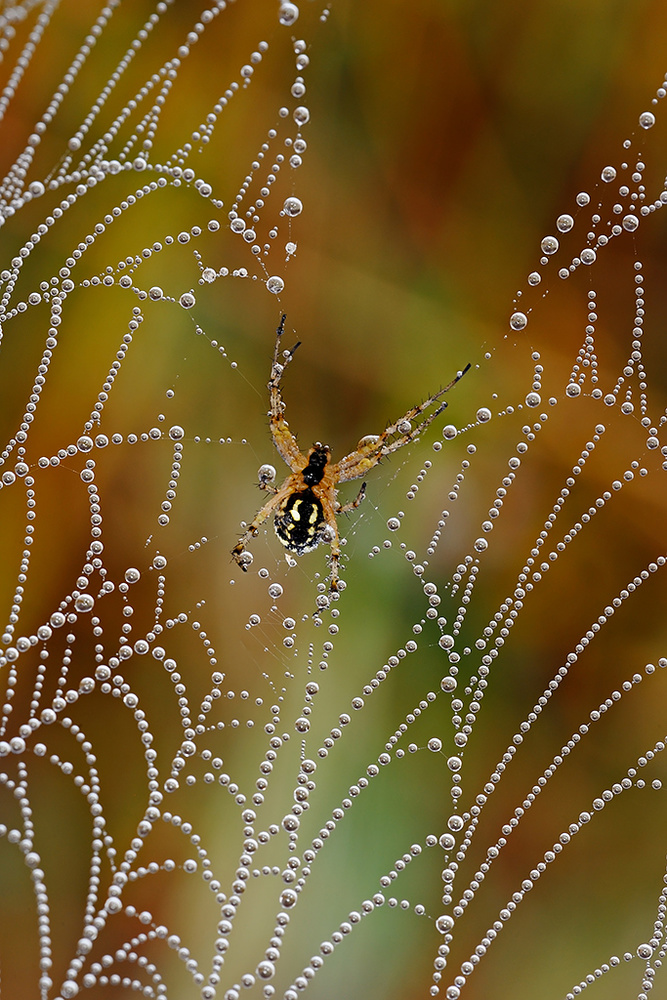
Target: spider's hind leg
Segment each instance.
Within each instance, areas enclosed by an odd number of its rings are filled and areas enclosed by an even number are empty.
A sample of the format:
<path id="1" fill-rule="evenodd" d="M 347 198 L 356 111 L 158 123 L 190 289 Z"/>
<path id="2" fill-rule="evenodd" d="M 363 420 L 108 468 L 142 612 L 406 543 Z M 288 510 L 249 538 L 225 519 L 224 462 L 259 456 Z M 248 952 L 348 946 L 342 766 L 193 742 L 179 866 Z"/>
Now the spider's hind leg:
<path id="1" fill-rule="evenodd" d="M 282 500 L 289 492 L 284 486 L 280 489 L 275 491 L 248 526 L 231 551 L 232 558 L 241 568 L 245 572 L 253 560 L 253 556 L 247 547 L 248 543 L 258 535 L 260 526 L 271 516 Z"/>

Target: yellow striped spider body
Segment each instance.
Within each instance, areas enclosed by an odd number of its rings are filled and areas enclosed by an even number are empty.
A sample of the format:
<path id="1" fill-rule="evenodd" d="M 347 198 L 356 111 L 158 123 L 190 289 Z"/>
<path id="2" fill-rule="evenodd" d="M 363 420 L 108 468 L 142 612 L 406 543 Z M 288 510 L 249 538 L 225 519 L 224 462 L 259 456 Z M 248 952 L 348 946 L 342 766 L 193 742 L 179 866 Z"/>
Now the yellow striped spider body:
<path id="1" fill-rule="evenodd" d="M 358 507 L 365 495 L 366 485 L 364 481 L 355 499 L 343 505 L 337 499 L 337 484 L 363 477 L 386 456 L 415 440 L 446 407 L 448 402 L 442 400 L 435 410 L 414 427 L 412 422 L 450 390 L 469 369 L 470 364 L 445 387 L 422 403 L 411 408 L 396 422 L 388 425 L 381 434 L 363 437 L 355 450 L 333 465 L 329 446 L 316 442 L 305 455 L 300 450 L 295 437 L 284 418 L 285 406 L 281 391 L 281 379 L 299 344 L 280 355 L 280 348 L 286 317 L 284 314 L 278 327 L 269 383 L 270 407 L 270 427 L 274 445 L 291 472 L 278 488 L 271 484 L 276 472 L 271 466 L 263 466 L 259 471 L 260 488 L 272 494 L 248 526 L 232 551 L 233 558 L 245 572 L 253 557 L 247 547 L 251 539 L 256 537 L 263 522 L 273 515 L 276 535 L 288 552 L 299 556 L 311 551 L 324 541 L 330 545 L 330 590 L 337 591 L 339 586 L 340 540 L 336 517 Z"/>

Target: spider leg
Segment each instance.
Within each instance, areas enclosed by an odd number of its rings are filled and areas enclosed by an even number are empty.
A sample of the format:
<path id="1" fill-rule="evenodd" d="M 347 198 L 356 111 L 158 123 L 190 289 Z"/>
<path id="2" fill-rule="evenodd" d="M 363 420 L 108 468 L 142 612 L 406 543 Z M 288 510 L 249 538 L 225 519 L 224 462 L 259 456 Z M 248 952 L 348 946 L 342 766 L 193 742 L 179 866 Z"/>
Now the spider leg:
<path id="1" fill-rule="evenodd" d="M 256 515 L 253 521 L 249 524 L 237 543 L 231 551 L 232 557 L 245 573 L 248 564 L 252 561 L 252 556 L 247 549 L 248 542 L 258 535 L 260 526 L 270 517 L 282 501 L 292 490 L 292 480 L 289 476 L 280 489 L 275 490 L 269 499 Z"/>
<path id="2" fill-rule="evenodd" d="M 284 419 L 285 406 L 281 390 L 281 379 L 295 352 L 300 345 L 300 341 L 290 350 L 284 352 L 281 361 L 280 348 L 286 317 L 284 313 L 276 332 L 276 339 L 270 377 L 268 384 L 270 399 L 270 408 L 269 412 L 270 428 L 274 444 L 280 455 L 294 473 L 304 468 L 307 463 L 306 459 L 300 451 L 295 437 L 290 430 L 288 423 Z"/>
<path id="3" fill-rule="evenodd" d="M 469 363 L 448 385 L 423 402 L 411 408 L 397 421 L 387 426 L 381 434 L 362 439 L 356 450 L 343 458 L 334 468 L 337 481 L 347 481 L 363 476 L 386 456 L 416 439 L 447 406 L 447 401 L 443 400 L 435 410 L 413 427 L 413 421 L 451 389 L 471 367 Z"/>
<path id="4" fill-rule="evenodd" d="M 366 484 L 364 481 L 359 492 L 354 500 L 338 507 L 336 513 L 338 514 L 347 513 L 352 510 L 357 508 L 361 504 L 365 497 L 366 493 Z"/>
<path id="5" fill-rule="evenodd" d="M 330 545 L 330 592 L 338 591 L 341 552 L 340 539 L 336 518 L 336 513 L 341 513 L 344 508 L 338 508 L 335 500 L 328 492 L 320 495 L 324 516 L 324 523 L 321 534 L 321 539 Z"/>

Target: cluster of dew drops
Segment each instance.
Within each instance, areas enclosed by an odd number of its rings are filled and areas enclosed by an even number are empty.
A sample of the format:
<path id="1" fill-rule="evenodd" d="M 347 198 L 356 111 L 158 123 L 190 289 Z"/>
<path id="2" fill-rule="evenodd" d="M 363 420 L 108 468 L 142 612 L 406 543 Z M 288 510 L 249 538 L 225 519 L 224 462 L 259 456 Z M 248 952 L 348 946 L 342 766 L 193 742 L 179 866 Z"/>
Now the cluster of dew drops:
<path id="1" fill-rule="evenodd" d="M 157 101 L 147 116 L 141 155 L 132 155 L 139 132 L 133 135 L 118 158 L 108 158 L 107 147 L 121 127 L 123 115 L 77 164 L 73 162 L 101 109 L 130 59 L 123 60 L 80 130 L 69 140 L 69 153 L 49 181 L 23 185 L 35 152 L 63 97 L 112 14 L 111 6 L 102 9 L 93 32 L 81 47 L 72 72 L 45 114 L 1 190 L 4 221 L 29 202 L 68 184 L 76 187 L 46 218 L 0 278 L 3 284 L 2 321 L 7 322 L 43 301 L 50 301 L 52 326 L 19 431 L 2 454 L 3 471 L 0 488 L 10 488 L 21 480 L 26 488 L 28 521 L 15 598 L 3 635 L 2 666 L 8 668 L 3 734 L 7 729 L 21 658 L 32 648 L 49 642 L 56 630 L 68 631 L 56 693 L 48 708 L 43 708 L 47 648 L 43 647 L 34 688 L 31 720 L 18 735 L 0 742 L 0 753 L 21 755 L 37 727 L 60 720 L 83 749 L 87 773 L 75 777 L 93 813 L 91 872 L 86 927 L 61 989 L 63 998 L 77 995 L 79 975 L 85 988 L 97 984 L 130 988 L 151 996 L 167 994 L 158 969 L 138 952 L 152 939 L 163 939 L 174 949 L 206 996 L 215 996 L 223 958 L 217 958 L 207 982 L 179 937 L 154 921 L 152 913 L 121 904 L 122 884 L 161 869 L 172 870 L 175 862 L 136 867 L 138 853 L 159 810 L 153 802 L 115 873 L 109 896 L 98 911 L 103 852 L 114 862 L 116 852 L 101 810 L 97 759 L 84 731 L 62 713 L 96 688 L 120 698 L 133 713 L 146 748 L 149 786 L 154 794 L 159 776 L 145 716 L 120 670 L 125 660 L 150 652 L 163 662 L 183 702 L 182 679 L 156 641 L 164 629 L 184 624 L 188 615 L 160 623 L 163 612 L 166 559 L 158 554 L 151 563 L 158 576 L 154 627 L 145 637 L 132 641 L 130 621 L 125 623 L 117 655 L 106 660 L 102 644 L 95 645 L 96 672 L 72 686 L 69 674 L 76 636 L 71 630 L 80 616 L 89 616 L 94 637 L 101 637 L 101 620 L 95 613 L 101 601 L 115 589 L 104 567 L 102 532 L 102 498 L 96 482 L 95 452 L 108 447 L 161 439 L 165 434 L 160 426 L 139 433 L 105 434 L 98 427 L 122 362 L 144 318 L 137 307 L 83 433 L 77 441 L 37 460 L 38 469 L 53 468 L 83 456 L 80 477 L 88 492 L 91 539 L 86 563 L 75 588 L 33 636 L 16 636 L 28 573 L 36 505 L 35 480 L 27 463 L 26 445 L 57 342 L 64 301 L 75 288 L 72 273 L 88 250 L 120 215 L 166 184 L 189 184 L 218 207 L 210 184 L 184 163 L 196 144 L 208 143 L 218 114 L 239 89 L 232 85 L 203 124 L 167 164 L 150 163 L 149 155 L 162 103 L 174 82 L 180 66 L 208 22 L 227 6 L 223 0 L 204 13 L 185 44 L 163 69 Z M 160 176 L 127 195 L 71 253 L 55 282 L 45 282 L 23 302 L 11 304 L 22 266 L 48 232 L 85 193 L 106 178 L 126 170 L 153 171 Z M 21 806 L 23 830 L 0 827 L 0 835 L 20 845 L 31 873 L 39 911 L 41 990 L 51 990 L 51 934 L 48 893 L 34 842 L 27 769 L 19 758 L 17 779 L 2 775 Z M 82 288 L 114 284 L 133 290 L 139 299 L 157 302 L 168 297 L 157 284 L 143 290 L 133 279 L 140 265 L 166 246 L 186 244 L 202 235 L 202 227 L 193 226 L 82 282 Z M 231 231 L 241 237 L 253 254 L 268 253 L 269 244 L 260 247 L 252 227 L 285 158 L 279 153 L 251 207 L 244 207 L 248 187 L 270 147 L 264 143 L 229 215 Z M 121 910 L 146 928 L 124 943 L 117 953 L 85 967 L 92 945 L 108 916 Z M 167 526 L 178 485 L 185 430 L 176 424 L 167 431 L 174 448 L 171 475 L 157 524 Z M 210 875 L 210 861 L 191 825 L 169 812 L 162 816 L 189 837 L 199 857 L 181 865 L 186 873 L 201 868 Z M 127 601 L 131 587 L 141 579 L 141 571 L 130 566 L 118 587 L 128 617 L 133 609 Z M 111 971 L 110 965 L 127 960 L 135 962 L 154 985 Z M 285 143 L 290 146 L 289 166 L 295 169 L 301 164 L 307 144 L 300 134 Z M 134 50 L 144 42 L 169 5 L 160 2 L 140 33 Z M 186 739 L 174 760 L 174 785 L 195 743 Z M 303 207 L 299 197 L 287 196 L 280 214 L 288 220 L 298 217 Z M 292 25 L 300 13 L 294 3 L 281 3 L 278 17 L 283 25 Z M 267 45 L 262 42 L 240 74 L 247 84 Z M 299 129 L 309 121 L 309 110 L 300 103 L 291 114 Z M 226 898 L 221 924 L 234 916 L 239 897 Z M 298 71 L 307 67 L 306 43 L 295 42 Z M 73 773 L 72 764 L 51 753 L 49 760 L 67 776 Z M 201 705 L 206 713 L 224 678 L 214 670 L 212 696 Z M 176 299 L 183 308 L 192 309 L 197 302 L 191 289 Z M 199 623 L 194 623 L 214 667 L 214 651 Z M 276 295 L 284 288 L 281 277 L 271 276 L 265 284 Z M 259 965 L 256 974 L 264 980 L 274 973 L 269 959 Z M 292 86 L 292 98 L 302 98 L 306 87 L 299 75 Z M 210 268 L 202 267 L 202 280 L 209 283 L 217 276 Z M 33 744 L 37 757 L 49 754 L 44 742 Z M 89 589 L 93 576 L 101 579 L 97 597 Z M 155 79 L 138 94 L 143 99 L 160 81 Z M 30 42 L 36 45 L 45 22 L 31 33 Z M 290 241 L 284 247 L 288 258 L 296 252 L 296 244 Z M 12 470 L 6 466 L 15 448 L 19 457 Z M 229 791 L 238 798 L 239 790 L 226 776 Z M 206 227 L 213 233 L 220 228 L 216 219 Z M 192 733 L 195 737 L 204 724 L 200 718 Z M 270 142 L 278 136 L 274 128 L 267 133 Z M 279 117 L 286 118 L 290 111 L 281 107 Z M 4 95 L 11 96 L 12 80 Z"/>
<path id="2" fill-rule="evenodd" d="M 482 651 L 495 632 L 495 644 L 466 688 L 468 712 L 461 726 L 464 701 L 458 697 L 452 699 L 455 745 L 463 751 L 479 712 L 491 663 L 506 640 L 526 599 L 577 535 L 618 492 L 649 473 L 641 462 L 634 460 L 569 527 L 549 552 L 542 552 L 582 471 L 607 428 L 597 423 L 593 437 L 569 474 L 556 504 L 518 576 L 517 585 L 474 645 Z M 565 388 L 566 397 L 576 398 L 588 384 L 590 395 L 627 416 L 638 412 L 649 452 L 660 448 L 659 428 L 666 422 L 663 415 L 656 426 L 649 414 L 642 349 L 645 296 L 642 262 L 634 261 L 635 307 L 631 353 L 613 388 L 605 393 L 600 387 L 595 342 L 597 315 L 596 291 L 588 291 L 585 337 Z M 428 579 L 428 559 L 421 560 L 405 543 L 399 544 L 404 556 L 421 582 L 429 605 L 425 618 L 436 621 L 441 630 L 440 646 L 447 651 L 452 668 L 441 684 L 444 692 L 455 693 L 460 655 L 454 648 L 469 605 L 480 562 L 508 491 L 514 485 L 521 461 L 549 417 L 543 412 L 536 423 L 523 427 L 524 437 L 512 459 L 471 553 L 457 569 L 448 588 L 453 597 L 468 574 L 469 580 L 450 632 L 438 609 L 442 599 L 437 585 Z M 645 163 L 639 156 L 632 167 L 627 161 L 620 164 L 621 180 L 609 221 L 598 211 L 592 211 L 585 245 L 557 274 L 564 281 L 580 267 L 591 267 L 611 240 L 637 231 L 641 220 L 667 205 L 667 188 L 648 203 L 643 178 Z M 647 787 L 637 767 L 631 767 L 625 776 L 593 800 L 592 807 L 567 828 L 506 905 L 445 993 L 448 1000 L 457 1000 L 470 974 L 523 898 L 578 831 L 613 798 L 632 787 Z M 433 995 L 439 995 L 456 921 L 465 911 L 521 817 L 568 754 L 573 751 L 589 727 L 584 725 L 561 750 L 507 827 L 449 913 L 435 921 L 444 939 L 435 963 Z M 508 748 L 491 781 L 498 782 L 524 737 L 572 666 L 606 622 L 667 560 L 661 554 L 624 586 L 596 622 L 587 630 Z M 452 814 L 440 842 L 448 857 L 456 849 L 455 859 L 442 871 L 446 887 L 442 903 L 453 904 L 452 889 L 459 863 L 465 859 L 484 802 L 495 786 L 491 783 L 468 812 Z M 662 890 L 656 936 L 622 957 L 626 962 L 637 957 L 647 962 L 646 989 L 662 964 L 667 947 L 662 932 L 667 890 Z M 550 264 L 561 248 L 560 239 L 574 229 L 575 217 L 565 213 L 556 218 L 557 234 L 542 238 L 540 268 L 528 276 L 529 288 L 539 287 Z M 543 370 L 539 352 L 533 351 L 534 381 L 521 407 L 540 408 Z M 473 422 L 461 428 L 449 423 L 443 430 L 445 443 L 488 422 L 494 416 L 488 407 L 480 407 Z M 643 679 L 637 674 L 590 714 L 594 723 Z M 470 444 L 448 495 L 450 503 L 457 501 L 476 448 Z M 566 995 L 572 1000 L 588 985 L 621 963 L 615 955 Z M 461 753 L 448 757 L 454 804 L 463 792 L 460 785 Z M 433 556 L 451 515 L 447 508 L 442 512 L 426 555 Z M 433 463 L 428 459 L 405 495 L 408 501 L 414 500 Z M 509 326 L 515 334 L 526 330 L 529 315 L 515 307 Z M 666 749 L 663 739 L 637 760 L 641 769 Z M 391 533 L 400 531 L 406 514 L 401 509 L 386 520 Z M 612 185 L 618 178 L 617 168 L 608 165 L 600 172 L 602 185 Z M 656 123 L 653 111 L 640 114 L 639 126 L 647 131 Z M 578 211 L 591 204 L 591 196 L 583 191 L 576 198 Z M 371 559 L 393 545 L 389 538 L 369 552 Z M 432 752 L 443 753 L 442 741 L 434 736 L 427 744 Z M 654 99 L 654 105 L 667 94 L 667 80 Z M 644 675 L 653 676 L 656 667 L 648 663 Z M 649 786 L 658 791 L 663 783 L 654 778 Z M 635 375 L 638 390 L 632 391 L 629 380 Z M 442 442 L 434 442 L 434 452 L 442 451 Z M 425 621 L 413 627 L 420 634 Z M 499 415 L 515 412 L 511 405 Z M 551 397 L 549 406 L 557 406 L 558 399 Z M 660 659 L 659 668 L 667 667 L 667 660 Z M 630 149 L 632 140 L 625 140 L 624 149 Z M 466 831 L 460 844 L 456 836 Z"/>
<path id="3" fill-rule="evenodd" d="M 656 667 L 649 663 L 590 713 L 590 724 L 583 725 L 561 749 L 492 846 L 470 882 L 456 900 L 452 891 L 459 865 L 467 855 L 483 804 L 556 689 L 607 620 L 653 575 L 667 564 L 662 554 L 623 587 L 579 641 L 516 734 L 474 806 L 462 814 L 453 813 L 439 842 L 451 860 L 443 872 L 443 903 L 451 909 L 435 921 L 444 939 L 435 961 L 431 996 L 440 995 L 457 921 L 464 913 L 510 836 L 555 771 L 597 721 L 637 685 L 656 673 Z M 566 397 L 577 398 L 588 379 L 591 396 L 629 416 L 637 411 L 647 433 L 646 448 L 650 451 L 660 448 L 659 429 L 649 417 L 642 349 L 645 296 L 642 263 L 634 261 L 635 312 L 630 356 L 613 389 L 605 393 L 600 387 L 595 350 L 596 294 L 592 289 L 587 296 L 588 322 L 583 343 L 565 389 Z M 636 765 L 593 800 L 591 809 L 583 812 L 562 833 L 508 901 L 444 991 L 447 1000 L 459 1000 L 468 979 L 525 896 L 577 833 L 615 797 L 632 788 L 662 789 L 661 779 L 645 780 L 640 771 L 666 749 L 667 736 L 639 757 Z M 593 438 L 577 462 L 518 579 L 514 594 L 504 601 L 496 620 L 508 615 L 506 625 L 511 627 L 526 598 L 568 545 L 619 491 L 649 472 L 639 461 L 631 461 L 626 469 L 571 526 L 545 560 L 542 550 L 581 472 L 606 428 L 598 423 Z M 642 219 L 667 205 L 667 188 L 647 204 L 643 175 L 646 165 L 640 156 L 633 165 L 623 161 L 617 200 L 612 204 L 610 220 L 593 210 L 584 248 L 556 272 L 563 281 L 582 266 L 591 267 L 610 240 L 636 232 Z M 645 965 L 642 987 L 648 993 L 667 953 L 663 924 L 667 913 L 667 890 L 662 888 L 653 938 L 638 945 L 635 952 L 612 957 L 568 991 L 566 1000 L 574 1000 L 584 989 L 621 964 L 639 958 Z M 541 242 L 540 270 L 529 273 L 528 287 L 540 286 L 546 269 L 561 248 L 560 238 L 575 228 L 575 217 L 562 213 L 555 222 L 558 235 L 546 235 Z M 539 352 L 533 352 L 535 381 L 524 402 L 529 408 L 541 405 L 541 369 Z M 519 292 L 509 324 L 514 334 L 526 330 L 529 313 L 516 308 L 523 293 Z M 523 427 L 527 440 L 517 451 L 525 454 L 548 415 L 543 413 L 536 425 Z M 468 722 L 473 725 L 485 685 L 482 681 L 469 704 Z M 609 165 L 600 172 L 603 186 L 617 181 L 618 169 Z M 639 126 L 646 131 L 656 123 L 653 111 L 645 111 L 639 117 Z M 457 684 L 456 672 L 443 679 L 443 690 L 455 691 Z M 592 200 L 587 192 L 576 196 L 577 209 L 584 209 Z M 483 679 L 498 649 L 493 649 L 479 673 Z M 442 634 L 442 648 L 453 649 L 455 638 Z M 667 95 L 667 79 L 652 102 L 656 104 Z M 387 522 L 390 530 L 398 530 L 403 513 Z M 461 758 L 449 758 L 448 764 L 455 773 L 461 766 Z M 502 627 L 495 641 L 501 646 L 510 631 Z M 455 438 L 459 430 L 445 427 L 444 438 Z M 633 395 L 628 382 L 635 375 L 639 391 Z M 445 526 L 448 513 L 444 511 L 434 540 Z M 482 635 L 491 636 L 496 623 L 491 620 Z M 465 704 L 457 697 L 452 706 L 459 713 Z M 511 487 L 512 471 L 503 482 L 503 490 Z M 457 626 L 465 613 L 465 606 L 459 607 Z M 487 644 L 484 636 L 476 644 L 480 650 Z M 519 468 L 521 458 L 514 458 L 513 472 Z M 480 424 L 492 415 L 478 414 Z M 658 667 L 667 668 L 667 659 L 660 659 Z M 501 507 L 503 494 L 499 489 L 497 507 Z M 632 140 L 625 140 L 624 149 L 630 149 Z M 467 570 L 460 565 L 458 576 Z M 498 517 L 499 509 L 488 513 Z"/>
<path id="4" fill-rule="evenodd" d="M 68 140 L 68 150 L 49 179 L 26 182 L 37 149 L 56 116 L 60 106 L 113 15 L 112 7 L 104 7 L 73 61 L 64 82 L 47 107 L 21 153 L 0 186 L 0 225 L 29 203 L 65 186 L 71 192 L 53 207 L 6 269 L 0 275 L 4 291 L 0 305 L 0 319 L 5 322 L 50 298 L 54 314 L 60 312 L 64 300 L 75 287 L 70 271 L 123 213 L 168 184 L 172 186 L 189 185 L 219 210 L 224 203 L 214 195 L 213 183 L 186 163 L 193 153 L 209 144 L 221 115 L 233 99 L 250 84 L 256 69 L 267 51 L 268 43 L 262 40 L 239 71 L 240 81 L 233 80 L 186 142 L 163 163 L 150 159 L 163 108 L 176 82 L 180 70 L 210 23 L 227 8 L 226 0 L 222 0 L 203 11 L 176 54 L 138 92 L 131 105 L 154 98 L 141 124 L 126 140 L 116 156 L 110 154 L 111 144 L 119 138 L 129 112 L 128 106 L 84 152 L 99 115 L 142 45 L 146 43 L 170 5 L 161 1 L 138 34 L 79 128 Z M 238 191 L 228 215 L 230 233 L 239 237 L 255 257 L 268 257 L 279 232 L 273 224 L 263 245 L 255 228 L 285 162 L 293 171 L 300 167 L 308 145 L 301 132 L 310 119 L 310 110 L 303 102 L 306 90 L 303 73 L 310 63 L 305 40 L 293 40 L 297 72 L 290 90 L 296 106 L 278 108 L 279 120 L 293 119 L 297 135 L 285 138 L 288 155 L 279 152 L 264 170 L 265 161 L 280 132 L 271 127 Z M 48 281 L 15 306 L 11 302 L 23 265 L 49 231 L 79 199 L 108 178 L 129 171 L 158 175 L 125 197 L 95 225 L 73 252 L 52 289 Z M 83 282 L 84 287 L 115 284 L 132 290 L 141 299 L 178 301 L 183 308 L 192 309 L 197 301 L 192 288 L 173 298 L 156 284 L 147 289 L 136 286 L 132 277 L 141 265 L 164 246 L 186 243 L 202 234 L 201 225 L 174 237 L 169 236 Z M 249 277 L 248 267 L 205 267 L 196 251 L 201 271 L 200 283 L 210 283 L 218 277 Z M 303 210 L 302 200 L 294 194 L 287 195 L 278 214 L 290 224 Z M 279 6 L 278 21 L 288 28 L 298 20 L 299 7 L 287 1 Z M 277 295 L 284 290 L 284 277 L 268 273 L 264 260 L 259 259 L 268 291 Z M 31 30 L 27 52 L 38 44 L 49 19 Z M 5 89 L 3 101 L 9 102 L 20 79 L 17 70 Z M 291 235 L 284 245 L 286 263 L 295 255 L 298 246 Z M 256 197 L 248 199 L 257 173 L 263 169 Z M 218 220 L 210 220 L 207 229 L 212 232 L 219 230 Z"/>

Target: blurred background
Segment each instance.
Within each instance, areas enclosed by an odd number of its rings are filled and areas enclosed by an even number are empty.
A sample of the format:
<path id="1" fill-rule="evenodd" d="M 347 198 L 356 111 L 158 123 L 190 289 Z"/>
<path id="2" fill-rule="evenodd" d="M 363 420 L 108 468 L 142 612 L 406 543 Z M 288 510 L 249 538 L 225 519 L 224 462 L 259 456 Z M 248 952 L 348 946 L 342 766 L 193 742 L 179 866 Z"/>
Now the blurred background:
<path id="1" fill-rule="evenodd" d="M 145 710 L 163 782 L 183 737 L 182 715 L 198 720 L 214 670 L 224 673 L 209 721 L 226 725 L 202 738 L 187 781 L 162 805 L 180 819 L 156 824 L 134 867 L 174 860 L 176 872 L 140 873 L 122 899 L 153 917 L 144 924 L 126 913 L 108 921 L 81 975 L 103 955 L 116 955 L 119 981 L 90 980 L 88 995 L 114 997 L 141 988 L 177 998 L 201 995 L 184 953 L 141 935 L 164 924 L 208 976 L 221 914 L 213 892 L 178 866 L 207 857 L 227 893 L 246 837 L 237 793 L 253 796 L 272 717 L 287 734 L 256 827 L 267 828 L 290 810 L 300 752 L 311 758 L 361 690 L 424 622 L 427 601 L 396 540 L 387 550 L 387 518 L 405 509 L 400 539 L 422 559 L 462 462 L 472 463 L 428 573 L 438 584 L 450 629 L 462 599 L 447 586 L 478 535 L 517 446 L 540 415 L 519 410 L 541 362 L 544 399 L 558 399 L 503 508 L 459 638 L 469 649 L 506 600 L 568 477 L 601 422 L 605 425 L 552 545 L 635 461 L 634 477 L 558 560 L 522 611 L 493 674 L 466 758 L 462 806 L 469 807 L 545 688 L 615 596 L 664 552 L 665 492 L 660 452 L 648 450 L 638 401 L 643 392 L 652 427 L 665 411 L 665 222 L 657 211 L 565 281 L 556 274 L 586 242 L 575 196 L 584 190 L 608 228 L 617 194 L 599 180 L 603 166 L 642 163 L 647 204 L 660 197 L 667 159 L 664 109 L 651 105 L 666 71 L 667 12 L 658 1 L 499 3 L 424 0 L 416 7 L 370 1 L 303 6 L 294 25 L 280 25 L 275 4 L 230 4 L 180 53 L 202 11 L 188 2 L 165 8 L 109 94 L 98 96 L 154 7 L 141 1 L 115 10 L 37 147 L 27 180 L 56 178 L 71 139 L 97 100 L 102 107 L 61 181 L 6 219 L 0 238 L 6 268 L 48 213 L 77 188 L 76 162 L 130 100 L 140 106 L 110 148 L 117 157 L 143 113 L 141 89 L 168 59 L 181 59 L 147 159 L 163 165 L 177 150 L 222 208 L 188 182 L 154 191 L 116 217 L 71 266 L 66 263 L 111 209 L 164 171 L 122 171 L 82 193 L 24 263 L 9 309 L 69 266 L 77 289 L 68 297 L 24 457 L 35 480 L 37 518 L 27 583 L 19 578 L 27 511 L 25 488 L 0 492 L 0 611 L 3 627 L 20 604 L 15 635 L 32 636 L 63 603 L 70 612 L 91 541 L 90 494 L 80 475 L 88 455 L 68 452 L 106 391 L 98 432 L 124 440 L 92 452 L 103 520 L 104 570 L 114 585 L 95 626 L 83 615 L 22 656 L 16 678 L 9 670 L 4 740 L 57 694 L 76 687 L 119 647 L 151 632 L 160 605 L 161 643 L 177 664 L 186 695 L 155 658 L 135 656 L 119 670 Z M 665 793 L 632 788 L 576 837 L 516 912 L 460 992 L 466 1000 L 563 995 L 590 972 L 600 998 L 637 996 L 643 966 L 638 959 L 599 977 L 595 970 L 652 937 L 664 865 Z M 48 753 L 6 758 L 0 820 L 10 830 L 32 823 L 49 894 L 52 964 L 40 995 L 56 998 L 81 936 L 86 905 L 95 912 L 147 806 L 147 774 L 137 715 L 98 686 L 93 695 L 73 701 L 70 715 L 84 736 L 56 724 L 35 734 Z M 323 627 L 312 624 L 316 582 L 327 577 L 323 550 L 288 571 L 272 531 L 253 542 L 254 570 L 243 577 L 228 556 L 235 539 L 265 498 L 253 486 L 264 461 L 284 472 L 267 430 L 267 388 L 276 325 L 285 311 L 289 343 L 302 342 L 284 383 L 288 418 L 302 445 L 327 440 L 338 458 L 451 379 L 469 361 L 474 367 L 450 394 L 447 422 L 470 428 L 480 406 L 505 415 L 458 437 L 446 454 L 431 450 L 443 423 L 373 474 L 366 503 L 345 523 L 347 592 Z M 450 812 L 451 708 L 440 701 L 401 738 L 422 748 L 377 777 L 332 835 L 291 919 L 274 985 L 278 996 L 411 845 L 444 832 Z M 628 692 L 549 782 L 457 927 L 441 996 L 513 894 L 564 829 L 665 734 L 665 683 L 657 676 Z M 613 691 L 665 655 L 664 584 L 659 570 L 597 632 L 526 741 L 484 813 L 455 900 L 556 753 Z M 442 912 L 442 849 L 416 859 L 389 890 L 410 907 L 379 909 L 343 942 L 308 988 L 308 995 L 411 1000 L 429 995 L 439 942 L 432 920 Z M 321 771 L 300 842 L 311 840 L 427 691 L 437 691 L 447 665 L 430 619 L 419 647 L 357 714 Z M 3 176 L 24 147 L 100 11 L 66 0 L 54 11 L 32 62 L 17 85 L 11 71 L 36 21 L 36 9 L 6 21 L 2 85 L 14 88 L 2 124 Z M 0 838 L 0 949 L 3 983 L 8 997 L 38 995 L 39 942 L 33 890 L 16 844 Z M 50 332 L 45 301 L 8 318 L 0 351 L 0 432 L 13 468 L 18 430 Z M 634 385 L 635 415 L 626 418 L 589 395 L 570 401 L 563 392 L 586 332 L 589 291 L 597 293 L 596 358 L 602 391 L 612 390 L 633 349 L 637 263 L 645 279 L 644 388 Z M 273 931 L 283 883 L 279 876 L 253 880 L 237 920 L 218 995 L 254 970 Z M 91 864 L 91 813 L 79 787 L 91 782 L 79 746 L 89 739 L 95 754 L 107 831 L 118 854 Z M 540 242 L 564 212 L 576 218 L 557 261 L 540 266 Z M 252 82 L 232 89 L 207 144 L 191 136 L 250 62 Z M 320 685 L 305 747 L 294 732 L 308 678 Z M 309 108 L 301 167 L 288 167 L 296 104 Z M 258 254 L 228 227 L 234 204 L 264 249 Z M 260 861 L 282 872 L 289 855 L 282 832 Z M 413 505 L 404 498 L 427 461 L 434 462 Z M 530 314 L 526 333 L 510 332 L 509 317 L 519 307 Z M 207 789 L 211 767 L 240 786 Z M 304 203 L 297 219 L 279 214 L 290 195 Z M 638 117 L 652 107 L 658 120 L 650 132 L 638 128 Z M 434 734 L 450 744 L 440 756 L 423 749 Z M 663 779 L 660 756 L 646 767 L 646 782 Z M 265 288 L 270 274 L 286 283 L 278 298 Z M 127 568 L 139 569 L 140 579 L 123 590 Z M 291 93 L 297 75 L 306 82 L 305 97 Z M 526 277 L 537 268 L 544 279 L 531 289 Z M 269 581 L 284 587 L 279 601 L 267 592 Z M 156 554 L 169 560 L 162 584 Z M 270 198 L 260 191 L 273 172 Z"/>

